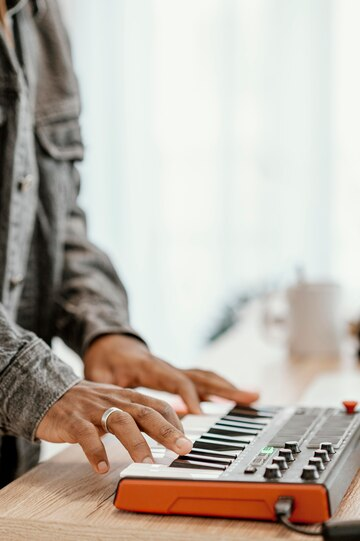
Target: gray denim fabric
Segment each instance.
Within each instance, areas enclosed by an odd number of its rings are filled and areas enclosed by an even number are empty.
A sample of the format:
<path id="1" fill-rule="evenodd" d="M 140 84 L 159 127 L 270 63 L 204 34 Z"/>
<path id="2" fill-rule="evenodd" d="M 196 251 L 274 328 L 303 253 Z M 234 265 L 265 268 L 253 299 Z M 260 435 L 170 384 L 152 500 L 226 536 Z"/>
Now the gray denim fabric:
<path id="1" fill-rule="evenodd" d="M 78 206 L 79 178 L 75 163 L 83 158 L 83 147 L 79 124 L 80 107 L 77 82 L 73 72 L 69 44 L 55 0 L 30 1 L 13 15 L 13 29 L 17 45 L 16 50 L 8 46 L 2 29 L 0 33 L 0 434 L 21 437 L 17 444 L 17 473 L 25 470 L 20 458 L 28 456 L 28 464 L 33 463 L 38 447 L 30 454 L 25 440 L 34 443 L 37 425 L 50 407 L 80 379 L 54 354 L 49 345 L 53 336 L 59 336 L 72 348 L 81 355 L 92 340 L 101 334 L 118 333 L 136 335 L 129 325 L 127 296 L 124 288 L 107 256 L 90 243 L 87 237 L 84 213 Z M 4 436 L 0 446 L 0 458 L 7 455 L 1 451 L 7 440 Z"/>

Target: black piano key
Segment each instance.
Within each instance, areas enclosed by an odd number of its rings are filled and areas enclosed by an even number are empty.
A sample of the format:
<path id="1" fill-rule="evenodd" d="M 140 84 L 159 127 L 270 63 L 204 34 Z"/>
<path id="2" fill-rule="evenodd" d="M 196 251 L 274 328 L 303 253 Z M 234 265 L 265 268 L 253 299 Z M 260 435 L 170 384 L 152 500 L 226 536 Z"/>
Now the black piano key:
<path id="1" fill-rule="evenodd" d="M 181 468 L 194 469 L 215 470 L 220 470 L 224 471 L 226 468 L 225 466 L 217 465 L 211 465 L 207 463 L 196 462 L 180 460 L 181 459 L 177 459 L 169 466 L 172 467 Z"/>
<path id="2" fill-rule="evenodd" d="M 219 438 L 213 437 L 215 438 L 209 438 L 205 435 L 198 440 L 201 443 L 203 441 L 218 443 L 221 445 L 227 445 L 231 447 L 231 445 L 235 445 L 239 448 L 245 447 L 245 442 L 241 441 L 233 440 L 229 440 L 225 438 Z"/>
<path id="3" fill-rule="evenodd" d="M 249 420 L 249 418 L 246 418 L 238 416 L 237 417 L 229 415 L 227 415 L 222 417 L 219 421 L 219 422 L 222 420 L 227 421 L 231 421 L 237 423 L 239 423 L 250 426 L 248 428 L 253 427 L 255 428 L 260 427 L 264 427 L 268 426 L 268 422 L 264 422 Z"/>
<path id="4" fill-rule="evenodd" d="M 266 418 L 270 419 L 273 418 L 273 414 L 264 410 L 257 410 L 249 408 L 237 407 L 236 407 L 231 410 L 228 414 L 234 416 L 242 416 L 248 418 Z"/>
<path id="5" fill-rule="evenodd" d="M 245 429 L 233 429 L 229 427 L 223 427 L 219 426 L 216 424 L 215 426 L 209 429 L 208 433 L 211 434 L 217 434 L 222 435 L 226 437 L 235 437 L 248 436 L 246 435 L 253 436 L 257 436 L 258 432 Z"/>
<path id="6" fill-rule="evenodd" d="M 226 460 L 217 458 L 215 459 L 207 456 L 201 455 L 203 456 L 198 456 L 195 454 L 190 453 L 187 455 L 180 455 L 177 459 L 184 460 L 198 462 L 206 463 L 210 465 L 214 464 L 215 465 L 221 465 L 227 467 L 233 462 L 230 460 Z"/>
<path id="7" fill-rule="evenodd" d="M 241 451 L 245 449 L 245 445 L 237 444 L 232 444 L 220 441 L 212 440 L 201 439 L 193 444 L 193 448 L 197 448 L 221 451 Z"/>
<path id="8" fill-rule="evenodd" d="M 227 437 L 223 435 L 209 433 L 208 431 L 208 433 L 204 433 L 200 438 L 201 439 L 214 440 L 226 443 L 230 443 L 231 444 L 233 443 L 243 445 L 243 444 L 248 445 L 254 438 L 255 437 L 251 436 L 247 438 L 243 438 Z"/>
<path id="9" fill-rule="evenodd" d="M 258 431 L 263 430 L 263 426 L 258 426 L 245 424 L 241 422 L 237 422 L 224 420 L 220 419 L 220 420 L 216 422 L 216 426 L 221 426 L 228 427 L 236 429 L 241 429 Z"/>
<path id="10" fill-rule="evenodd" d="M 204 448 L 195 449 L 193 448 L 190 454 L 193 455 L 204 455 L 210 457 L 218 458 L 222 458 L 232 460 L 236 460 L 237 456 L 238 455 L 229 453 L 213 451 L 209 451 Z"/>

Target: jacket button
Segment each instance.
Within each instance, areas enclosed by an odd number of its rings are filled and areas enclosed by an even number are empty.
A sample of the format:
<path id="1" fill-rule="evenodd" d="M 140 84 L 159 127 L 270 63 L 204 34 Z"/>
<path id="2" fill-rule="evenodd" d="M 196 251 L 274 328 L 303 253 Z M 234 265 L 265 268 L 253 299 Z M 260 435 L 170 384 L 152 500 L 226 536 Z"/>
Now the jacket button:
<path id="1" fill-rule="evenodd" d="M 16 275 L 12 277 L 11 276 L 10 283 L 10 287 L 13 288 L 14 288 L 22 283 L 23 283 L 24 279 L 25 278 L 21 275 Z"/>
<path id="2" fill-rule="evenodd" d="M 29 174 L 27 174 L 19 180 L 18 185 L 18 190 L 21 192 L 25 192 L 32 186 L 33 182 L 33 175 Z"/>

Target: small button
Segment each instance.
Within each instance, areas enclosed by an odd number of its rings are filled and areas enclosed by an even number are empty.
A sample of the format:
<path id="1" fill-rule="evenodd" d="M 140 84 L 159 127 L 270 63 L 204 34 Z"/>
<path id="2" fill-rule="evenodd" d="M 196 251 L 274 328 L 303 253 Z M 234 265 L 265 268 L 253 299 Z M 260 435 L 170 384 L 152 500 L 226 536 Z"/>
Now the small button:
<path id="1" fill-rule="evenodd" d="M 293 452 L 291 453 L 296 453 L 296 454 L 301 452 L 300 450 L 299 443 L 296 441 L 286 441 L 284 447 L 287 449 L 289 449 Z"/>
<path id="2" fill-rule="evenodd" d="M 252 474 L 256 473 L 257 469 L 255 466 L 248 466 L 244 471 L 245 474 Z"/>
<path id="3" fill-rule="evenodd" d="M 288 465 L 284 457 L 282 456 L 276 456 L 278 457 L 274 457 L 272 461 L 273 464 L 277 464 L 279 466 L 280 470 L 284 470 L 288 469 Z"/>
<path id="4" fill-rule="evenodd" d="M 18 181 L 18 190 L 21 192 L 25 192 L 32 186 L 34 178 L 33 179 L 33 175 L 29 174 L 26 175 Z"/>
<path id="5" fill-rule="evenodd" d="M 261 466 L 265 462 L 268 457 L 267 455 L 265 456 L 258 456 L 252 461 L 252 465 L 257 466 Z"/>
<path id="6" fill-rule="evenodd" d="M 358 403 L 357 401 L 343 401 L 343 404 L 346 410 L 347 415 L 348 414 L 352 414 L 355 413 L 355 409 Z"/>
<path id="7" fill-rule="evenodd" d="M 270 464 L 272 465 L 267 466 L 265 470 L 264 477 L 267 479 L 278 479 L 282 477 L 282 475 L 279 466 L 275 464 Z"/>
<path id="8" fill-rule="evenodd" d="M 319 478 L 319 474 L 317 469 L 316 466 L 312 465 L 310 465 L 304 467 L 301 475 L 301 478 L 305 480 L 315 480 Z"/>
<path id="9" fill-rule="evenodd" d="M 320 459 L 325 463 L 330 461 L 330 459 L 328 453 L 325 449 L 316 449 L 314 453 L 314 457 L 322 458 Z"/>
<path id="10" fill-rule="evenodd" d="M 285 458 L 286 462 L 291 462 L 295 460 L 293 456 L 292 452 L 290 449 L 282 448 L 280 449 L 279 450 L 279 456 Z"/>
<path id="11" fill-rule="evenodd" d="M 323 461 L 318 457 L 313 457 L 315 458 L 310 458 L 308 464 L 316 467 L 319 472 L 324 470 L 325 468 Z"/>
<path id="12" fill-rule="evenodd" d="M 328 453 L 329 454 L 334 454 L 335 452 L 335 450 L 333 444 L 330 442 L 322 442 L 321 444 L 320 442 L 320 447 L 318 447 L 322 450 L 326 450 Z"/>
<path id="13" fill-rule="evenodd" d="M 21 275 L 16 275 L 10 278 L 10 287 L 13 288 L 17 287 L 19 285 L 24 282 L 24 277 Z"/>

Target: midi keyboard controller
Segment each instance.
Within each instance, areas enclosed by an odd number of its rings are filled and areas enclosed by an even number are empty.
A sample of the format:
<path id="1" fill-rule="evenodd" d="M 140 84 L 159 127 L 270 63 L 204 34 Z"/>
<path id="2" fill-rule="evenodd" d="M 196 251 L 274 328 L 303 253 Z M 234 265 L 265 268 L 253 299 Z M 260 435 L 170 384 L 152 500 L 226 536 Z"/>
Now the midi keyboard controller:
<path id="1" fill-rule="evenodd" d="M 295 502 L 291 521 L 302 523 L 316 523 L 326 521 L 334 513 L 360 466 L 360 415 L 356 408 L 356 403 L 346 402 L 342 408 L 266 407 L 253 408 L 241 406 L 229 407 L 221 406 L 221 412 L 213 415 L 187 415 L 183 420 L 184 432 L 193 442 L 193 449 L 188 455 L 179 456 L 148 438 L 156 464 L 132 464 L 122 471 L 115 497 L 114 504 L 118 509 L 130 511 L 152 513 L 230 517 L 266 520 L 276 520 L 274 506 L 280 497 L 289 497 Z"/>

